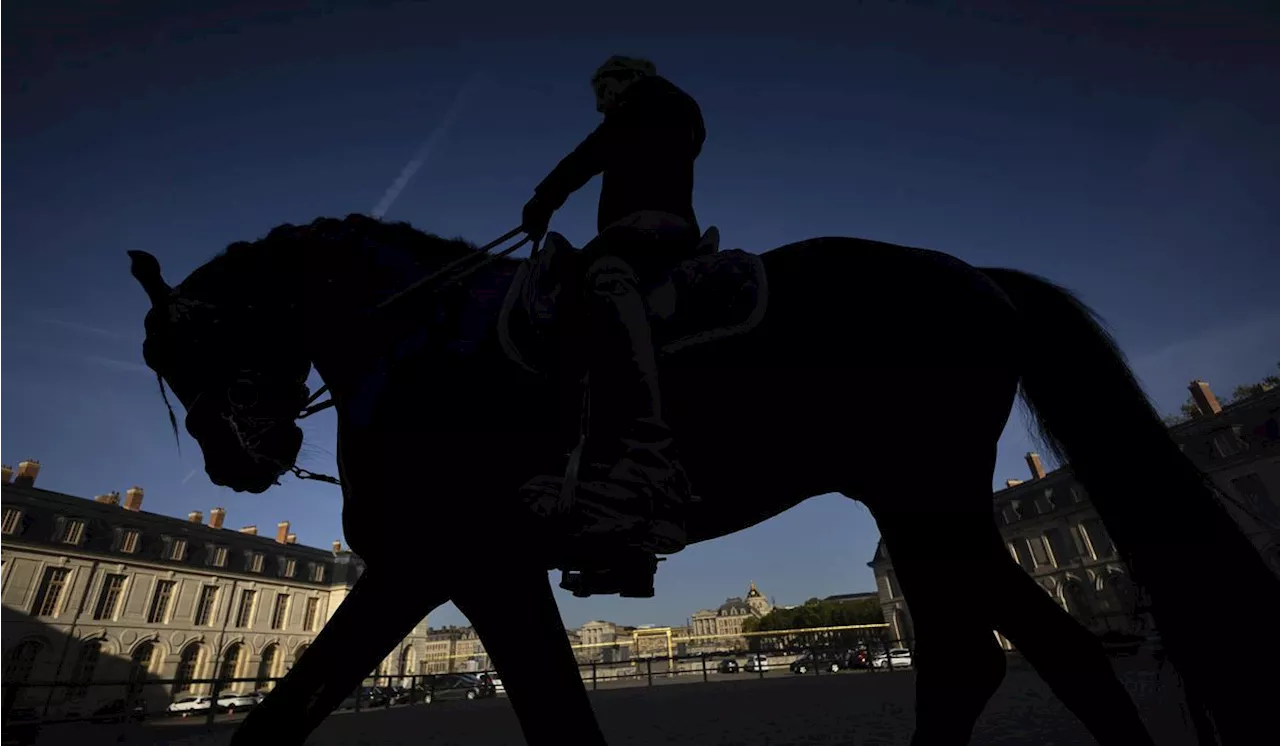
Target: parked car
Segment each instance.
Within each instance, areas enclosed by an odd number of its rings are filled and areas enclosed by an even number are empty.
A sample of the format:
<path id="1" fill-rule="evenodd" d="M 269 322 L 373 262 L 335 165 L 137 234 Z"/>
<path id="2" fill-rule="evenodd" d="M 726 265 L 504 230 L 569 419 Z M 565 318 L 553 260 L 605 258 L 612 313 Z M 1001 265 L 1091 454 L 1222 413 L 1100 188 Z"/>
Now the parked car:
<path id="1" fill-rule="evenodd" d="M 912 656 L 910 650 L 903 648 L 894 648 L 889 650 L 887 655 L 883 653 L 878 654 L 873 658 L 872 663 L 873 667 L 878 668 L 891 668 L 910 667 L 912 664 Z"/>
<path id="2" fill-rule="evenodd" d="M 166 711 L 171 714 L 178 715 L 186 717 L 192 714 L 207 712 L 212 706 L 212 699 L 207 696 L 186 695 L 179 698 L 167 706 Z"/>
<path id="3" fill-rule="evenodd" d="M 484 684 L 474 676 L 455 674 L 438 675 L 428 681 L 421 701 L 427 705 L 437 701 L 459 700 L 463 699 L 470 700 L 495 696 L 497 689 L 493 686 Z"/>
<path id="4" fill-rule="evenodd" d="M 790 668 L 791 672 L 797 674 L 805 674 L 814 670 L 826 670 L 834 673 L 840 671 L 845 665 L 848 657 L 844 652 L 833 650 L 818 650 L 816 651 L 809 651 L 791 663 Z"/>
<path id="5" fill-rule="evenodd" d="M 339 704 L 338 709 L 355 709 L 358 701 L 360 710 L 367 709 L 385 707 L 389 700 L 377 687 L 361 687 L 348 696 Z"/>
<path id="6" fill-rule="evenodd" d="M 745 666 L 745 671 L 750 672 L 762 673 L 769 671 L 769 661 L 767 656 L 763 654 L 756 654 L 748 657 Z"/>
<path id="7" fill-rule="evenodd" d="M 741 670 L 738 661 L 733 658 L 725 658 L 718 662 L 716 669 L 719 673 L 737 673 Z"/>
<path id="8" fill-rule="evenodd" d="M 228 710 L 233 708 L 237 710 L 245 710 L 250 709 L 258 705 L 261 700 L 257 693 L 247 693 L 225 692 L 217 698 L 217 707 L 221 710 Z"/>
<path id="9" fill-rule="evenodd" d="M 140 721 L 146 718 L 147 710 L 145 701 L 139 698 L 134 700 L 131 705 L 123 699 L 118 699 L 109 701 L 95 709 L 89 717 L 92 721 L 102 723 L 122 723 L 129 720 Z"/>

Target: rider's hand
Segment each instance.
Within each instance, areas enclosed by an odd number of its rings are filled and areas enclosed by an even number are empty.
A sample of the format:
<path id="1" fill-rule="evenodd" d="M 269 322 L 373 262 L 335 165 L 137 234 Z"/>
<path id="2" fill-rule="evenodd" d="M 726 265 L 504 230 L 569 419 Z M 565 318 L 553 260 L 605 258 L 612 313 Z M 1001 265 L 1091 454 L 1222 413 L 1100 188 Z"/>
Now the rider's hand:
<path id="1" fill-rule="evenodd" d="M 554 209 L 539 197 L 535 196 L 524 206 L 522 214 L 522 230 L 530 235 L 532 239 L 536 241 L 540 240 L 546 232 Z"/>

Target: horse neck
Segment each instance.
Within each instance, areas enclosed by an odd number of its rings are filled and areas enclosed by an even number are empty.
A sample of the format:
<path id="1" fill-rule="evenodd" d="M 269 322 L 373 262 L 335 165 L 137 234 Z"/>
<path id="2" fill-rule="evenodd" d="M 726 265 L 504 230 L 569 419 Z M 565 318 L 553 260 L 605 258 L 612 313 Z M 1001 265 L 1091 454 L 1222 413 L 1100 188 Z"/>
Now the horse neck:
<path id="1" fill-rule="evenodd" d="M 302 290 L 305 298 L 300 304 L 302 333 L 307 340 L 312 363 L 339 402 L 348 389 L 359 382 L 376 359 L 388 354 L 396 341 L 383 334 L 389 315 L 371 316 L 378 304 L 461 255 L 442 250 L 438 253 L 419 251 L 412 248 L 375 242 L 346 241 L 342 242 L 321 242 L 307 251 L 307 268 Z"/>

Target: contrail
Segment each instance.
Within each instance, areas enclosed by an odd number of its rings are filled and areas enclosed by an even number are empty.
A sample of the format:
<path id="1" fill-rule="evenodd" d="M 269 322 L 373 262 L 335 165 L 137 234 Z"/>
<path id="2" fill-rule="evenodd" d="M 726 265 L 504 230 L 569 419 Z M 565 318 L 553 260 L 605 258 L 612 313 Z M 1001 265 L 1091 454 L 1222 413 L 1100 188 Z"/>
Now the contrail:
<path id="1" fill-rule="evenodd" d="M 181 481 L 181 485 L 184 485 L 197 473 L 198 469 L 192 469 Z"/>
<path id="2" fill-rule="evenodd" d="M 441 121 L 402 170 L 399 176 L 386 191 L 371 213 L 374 218 L 379 219 L 383 217 L 417 171 L 425 162 L 440 139 L 450 127 L 483 77 L 482 73 L 475 73 L 460 90 Z"/>

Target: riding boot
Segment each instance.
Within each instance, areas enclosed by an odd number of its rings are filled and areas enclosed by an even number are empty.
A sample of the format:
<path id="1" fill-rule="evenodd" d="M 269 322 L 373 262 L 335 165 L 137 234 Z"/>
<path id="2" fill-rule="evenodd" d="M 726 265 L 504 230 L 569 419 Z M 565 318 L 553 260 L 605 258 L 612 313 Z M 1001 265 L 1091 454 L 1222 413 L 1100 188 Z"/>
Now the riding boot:
<path id="1" fill-rule="evenodd" d="M 589 544 L 638 548 L 667 555 L 682 550 L 687 542 L 683 512 L 690 497 L 689 481 L 676 456 L 672 433 L 666 421 L 659 384 L 655 349 L 639 281 L 631 267 L 620 259 L 607 256 L 595 262 L 588 271 L 586 293 L 588 324 L 588 416 L 585 437 L 573 457 L 567 477 L 540 477 L 525 485 L 526 498 L 559 508 L 540 512 L 560 512 L 567 521 L 564 531 Z"/>

